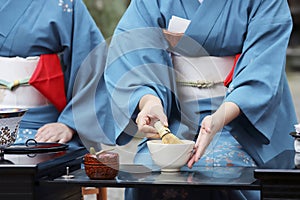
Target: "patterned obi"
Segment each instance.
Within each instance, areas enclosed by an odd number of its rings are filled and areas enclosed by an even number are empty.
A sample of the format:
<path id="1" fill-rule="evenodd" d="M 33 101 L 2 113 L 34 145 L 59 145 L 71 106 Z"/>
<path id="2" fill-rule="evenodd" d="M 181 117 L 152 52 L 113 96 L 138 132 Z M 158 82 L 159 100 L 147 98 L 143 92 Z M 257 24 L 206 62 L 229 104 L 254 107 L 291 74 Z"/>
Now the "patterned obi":
<path id="1" fill-rule="evenodd" d="M 0 107 L 5 108 L 17 107 L 18 108 L 31 108 L 40 106 L 44 106 L 50 104 L 46 97 L 45 97 L 37 90 L 33 86 L 29 85 L 29 81 L 36 67 L 39 60 L 38 56 L 34 57 L 26 57 L 28 58 L 14 57 L 11 58 L 7 57 L 0 57 Z"/>

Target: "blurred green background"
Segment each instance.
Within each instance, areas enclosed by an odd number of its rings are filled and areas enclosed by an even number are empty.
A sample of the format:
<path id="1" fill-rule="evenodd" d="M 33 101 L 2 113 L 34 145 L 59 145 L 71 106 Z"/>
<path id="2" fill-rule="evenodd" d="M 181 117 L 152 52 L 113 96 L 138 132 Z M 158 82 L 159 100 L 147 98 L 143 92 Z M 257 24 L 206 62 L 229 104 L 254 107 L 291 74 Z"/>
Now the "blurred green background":
<path id="1" fill-rule="evenodd" d="M 115 28 L 115 27 L 126 9 L 130 1 L 131 0 L 84 0 L 85 3 L 87 7 L 95 21 L 97 25 L 100 29 L 104 37 L 107 39 L 111 38 L 112 35 Z"/>

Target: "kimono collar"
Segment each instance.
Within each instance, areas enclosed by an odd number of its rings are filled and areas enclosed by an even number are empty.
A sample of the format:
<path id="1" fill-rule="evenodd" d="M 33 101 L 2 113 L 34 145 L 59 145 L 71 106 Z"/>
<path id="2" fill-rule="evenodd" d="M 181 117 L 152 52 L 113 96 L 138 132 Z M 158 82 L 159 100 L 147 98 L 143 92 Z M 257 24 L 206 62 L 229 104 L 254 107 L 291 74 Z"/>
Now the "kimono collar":
<path id="1" fill-rule="evenodd" d="M 191 37 L 195 39 L 202 45 L 204 44 L 208 36 L 221 13 L 227 1 L 223 0 L 204 0 L 202 4 L 198 8 L 196 12 L 192 18 L 191 17 L 191 22 L 185 33 L 186 35 Z"/>
<path id="2" fill-rule="evenodd" d="M 0 22 L 0 36 L 2 36 L 6 37 L 10 32 L 18 20 L 24 13 L 25 11 L 28 7 L 31 4 L 32 0 L 8 0 L 3 6 L 1 11 L 0 12 Z"/>
<path id="3" fill-rule="evenodd" d="M 204 0 L 202 4 L 199 6 L 194 14 L 191 18 L 191 22 L 187 28 L 183 36 L 179 41 L 175 47 L 170 49 L 170 50 L 185 56 L 191 57 L 208 56 L 208 53 L 204 47 L 205 43 L 211 32 L 226 3 L 226 0 Z M 198 3 L 198 1 L 193 1 Z"/>

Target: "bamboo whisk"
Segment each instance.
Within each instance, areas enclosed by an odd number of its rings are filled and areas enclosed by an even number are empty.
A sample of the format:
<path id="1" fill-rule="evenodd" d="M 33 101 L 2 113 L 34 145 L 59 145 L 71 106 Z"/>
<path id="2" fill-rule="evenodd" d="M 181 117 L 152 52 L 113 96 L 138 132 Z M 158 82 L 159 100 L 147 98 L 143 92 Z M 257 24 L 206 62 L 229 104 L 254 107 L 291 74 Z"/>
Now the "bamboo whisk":
<path id="1" fill-rule="evenodd" d="M 173 134 L 171 133 L 170 129 L 164 126 L 161 122 L 162 121 L 159 121 L 155 122 L 154 126 L 158 132 L 163 143 L 166 144 L 182 144 L 183 142 Z"/>

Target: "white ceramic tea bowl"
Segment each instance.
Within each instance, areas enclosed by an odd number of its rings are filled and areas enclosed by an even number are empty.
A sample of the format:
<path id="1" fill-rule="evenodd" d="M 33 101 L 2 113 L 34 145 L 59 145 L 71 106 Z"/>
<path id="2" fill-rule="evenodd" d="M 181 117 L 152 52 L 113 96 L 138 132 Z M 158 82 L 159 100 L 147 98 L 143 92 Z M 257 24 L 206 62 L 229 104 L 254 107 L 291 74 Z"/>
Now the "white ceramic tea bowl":
<path id="1" fill-rule="evenodd" d="M 152 159 L 155 164 L 159 166 L 162 172 L 175 172 L 180 171 L 180 168 L 184 166 L 187 162 L 191 156 L 192 154 L 195 142 L 190 140 L 182 140 L 184 144 L 163 144 L 161 140 L 151 140 L 146 142 L 149 149 Z"/>

